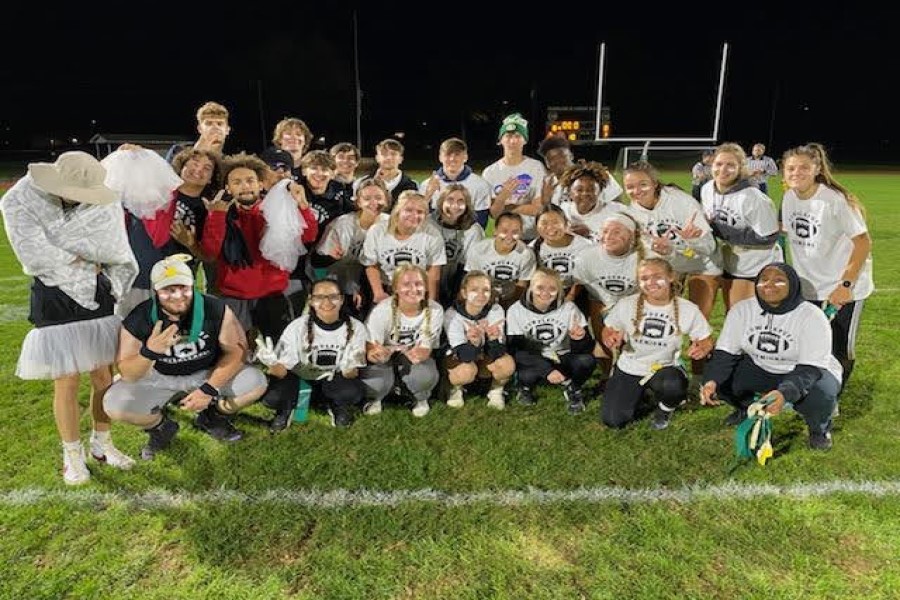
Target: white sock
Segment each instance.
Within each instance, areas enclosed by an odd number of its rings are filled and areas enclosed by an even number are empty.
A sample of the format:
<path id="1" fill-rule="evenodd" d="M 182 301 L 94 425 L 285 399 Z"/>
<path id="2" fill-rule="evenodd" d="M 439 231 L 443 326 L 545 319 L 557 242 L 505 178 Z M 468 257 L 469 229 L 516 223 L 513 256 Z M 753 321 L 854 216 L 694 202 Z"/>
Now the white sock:
<path id="1" fill-rule="evenodd" d="M 83 447 L 80 440 L 72 442 L 62 442 L 64 450 L 77 451 Z"/>
<path id="2" fill-rule="evenodd" d="M 666 412 L 673 412 L 677 409 L 668 407 L 662 403 L 660 401 L 657 406 L 662 410 Z"/>
<path id="3" fill-rule="evenodd" d="M 103 431 L 93 430 L 91 436 L 91 440 L 102 444 L 109 443 L 111 440 L 110 430 Z"/>

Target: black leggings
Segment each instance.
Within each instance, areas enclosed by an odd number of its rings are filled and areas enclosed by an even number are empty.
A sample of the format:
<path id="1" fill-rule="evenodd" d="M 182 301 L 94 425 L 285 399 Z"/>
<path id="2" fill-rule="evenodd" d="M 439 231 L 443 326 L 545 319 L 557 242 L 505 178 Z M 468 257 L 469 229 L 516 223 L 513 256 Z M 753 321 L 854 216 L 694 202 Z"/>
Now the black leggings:
<path id="1" fill-rule="evenodd" d="M 634 420 L 636 411 L 647 390 L 652 390 L 655 398 L 667 408 L 674 410 L 687 397 L 688 380 L 683 370 L 676 367 L 665 367 L 657 371 L 643 387 L 640 383 L 642 377 L 628 374 L 616 367 L 606 386 L 601 407 L 601 419 L 608 427 L 621 428 Z"/>
<path id="2" fill-rule="evenodd" d="M 354 406 L 361 406 L 365 399 L 365 387 L 359 378 L 347 379 L 340 374 L 336 374 L 332 380 L 310 381 L 313 399 L 328 408 L 338 407 L 347 408 Z M 276 410 L 283 408 L 291 408 L 296 407 L 300 385 L 300 378 L 290 371 L 283 379 L 269 377 L 269 386 L 262 400 L 265 405 Z"/>
<path id="3" fill-rule="evenodd" d="M 598 361 L 590 354 L 582 354 L 568 353 L 560 356 L 560 363 L 556 364 L 540 355 L 524 350 L 515 351 L 514 359 L 516 364 L 518 381 L 521 386 L 531 388 L 546 380 L 547 375 L 554 370 L 558 370 L 575 385 L 580 387 L 591 375 Z"/>

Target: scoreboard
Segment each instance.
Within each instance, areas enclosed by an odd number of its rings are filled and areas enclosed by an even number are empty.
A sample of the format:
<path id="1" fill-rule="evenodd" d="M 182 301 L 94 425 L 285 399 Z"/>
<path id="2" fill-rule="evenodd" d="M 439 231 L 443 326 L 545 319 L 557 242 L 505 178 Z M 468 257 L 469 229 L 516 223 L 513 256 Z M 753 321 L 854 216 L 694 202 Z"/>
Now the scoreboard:
<path id="1" fill-rule="evenodd" d="M 545 136 L 557 135 L 562 136 L 574 143 L 594 141 L 596 124 L 596 106 L 548 106 L 547 113 Z M 601 120 L 600 137 L 605 138 L 611 136 L 610 107 L 603 107 L 601 111 Z"/>

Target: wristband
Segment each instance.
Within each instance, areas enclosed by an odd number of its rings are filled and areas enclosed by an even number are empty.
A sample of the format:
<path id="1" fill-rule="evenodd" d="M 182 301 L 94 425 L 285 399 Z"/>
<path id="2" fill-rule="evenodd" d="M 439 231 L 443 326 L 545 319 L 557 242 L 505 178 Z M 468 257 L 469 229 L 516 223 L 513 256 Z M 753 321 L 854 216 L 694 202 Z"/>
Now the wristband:
<path id="1" fill-rule="evenodd" d="M 140 355 L 152 361 L 155 361 L 166 357 L 166 354 L 163 354 L 155 352 L 150 349 L 145 345 L 143 345 L 139 352 Z"/>
<path id="2" fill-rule="evenodd" d="M 219 390 L 217 389 L 208 382 L 204 382 L 198 389 L 205 394 L 214 398 L 220 396 Z"/>

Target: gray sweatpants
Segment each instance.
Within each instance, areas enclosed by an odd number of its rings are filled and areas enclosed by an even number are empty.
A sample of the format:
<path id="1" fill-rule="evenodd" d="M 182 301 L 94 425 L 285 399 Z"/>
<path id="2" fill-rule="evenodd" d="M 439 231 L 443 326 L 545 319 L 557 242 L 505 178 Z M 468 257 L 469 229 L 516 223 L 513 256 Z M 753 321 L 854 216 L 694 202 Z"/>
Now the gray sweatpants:
<path id="1" fill-rule="evenodd" d="M 439 374 L 434 360 L 430 358 L 413 366 L 405 356 L 395 356 L 386 364 L 371 364 L 362 369 L 359 376 L 365 387 L 368 400 L 382 401 L 394 388 L 396 378 L 395 369 L 408 389 L 414 396 L 417 401 L 428 400 L 439 380 Z"/>
<path id="2" fill-rule="evenodd" d="M 192 392 L 207 380 L 210 371 L 203 371 L 183 376 L 162 375 L 152 368 L 144 377 L 136 382 L 131 383 L 120 380 L 114 383 L 104 396 L 104 407 L 107 412 L 147 415 L 160 411 L 176 392 Z M 250 365 L 245 365 L 234 378 L 219 390 L 222 396 L 231 398 L 241 396 L 261 387 L 265 388 L 267 384 L 266 376 L 258 369 Z"/>

